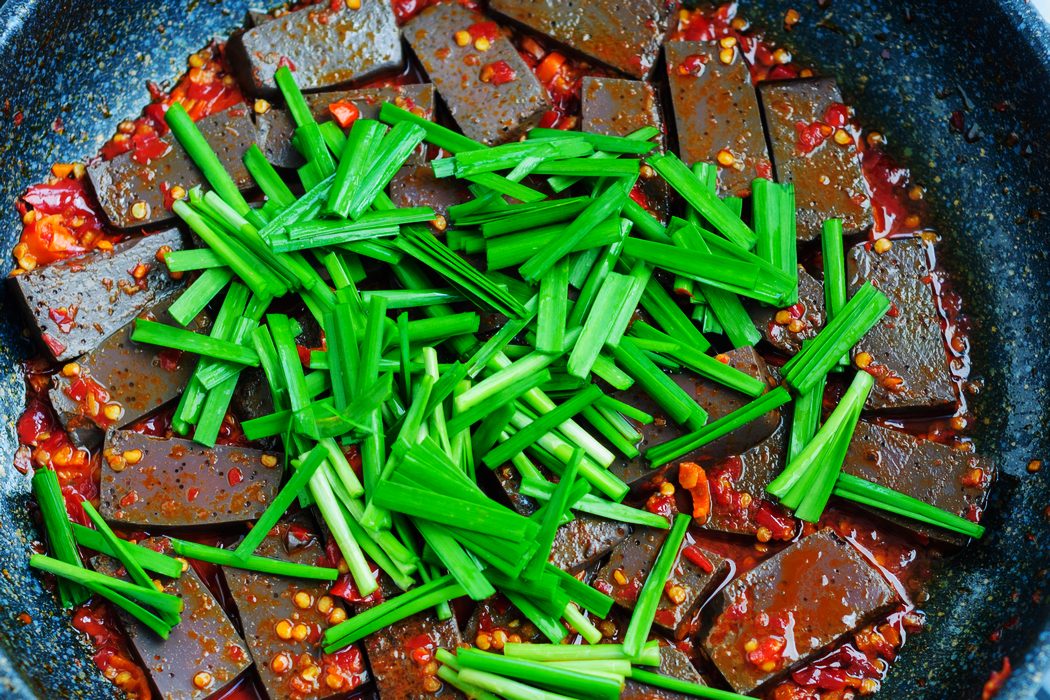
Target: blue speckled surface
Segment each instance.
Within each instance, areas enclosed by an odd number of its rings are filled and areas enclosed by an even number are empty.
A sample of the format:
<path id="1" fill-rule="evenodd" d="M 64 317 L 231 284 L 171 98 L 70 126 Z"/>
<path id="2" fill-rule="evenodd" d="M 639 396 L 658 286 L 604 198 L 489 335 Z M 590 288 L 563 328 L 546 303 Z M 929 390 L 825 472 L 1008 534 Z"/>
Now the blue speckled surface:
<path id="1" fill-rule="evenodd" d="M 956 2 L 835 1 L 824 10 L 811 0 L 745 0 L 741 11 L 759 23 L 776 25 L 789 7 L 801 11 L 802 21 L 786 39 L 801 60 L 838 75 L 845 95 L 864 123 L 887 134 L 892 152 L 928 190 L 933 221 L 946 240 L 941 250 L 973 321 L 973 360 L 985 388 L 976 399 L 978 451 L 998 457 L 1005 474 L 996 491 L 986 539 L 958 556 L 932 589 L 928 630 L 909 642 L 886 683 L 881 698 L 975 699 L 990 670 L 1008 655 L 1016 669 L 1000 699 L 1027 700 L 1050 662 L 1050 575 L 1050 523 L 1042 512 L 1050 503 L 1050 466 L 1032 476 L 1024 467 L 1033 458 L 1050 463 L 1050 379 L 1046 365 L 1050 312 L 1050 39 L 1045 26 L 1024 0 Z M 185 55 L 237 26 L 247 6 L 245 2 L 172 4 L 149 0 L 96 3 L 68 0 L 51 3 L 10 0 L 0 9 L 0 105 L 11 102 L 0 118 L 6 138 L 0 147 L 1 250 L 9 250 L 19 231 L 12 201 L 28 185 L 44 178 L 51 162 L 81 159 L 95 153 L 122 117 L 136 114 L 147 99 L 145 80 L 170 81 L 183 70 Z M 11 467 L 24 391 L 18 366 L 29 351 L 8 295 L 0 296 L 0 400 L 4 420 L 0 437 L 0 694 L 3 698 L 111 698 L 120 694 L 98 674 L 79 638 L 26 567 L 27 549 L 38 533 L 25 516 L 29 479 Z M 934 95 L 949 86 L 962 86 L 975 106 L 965 118 L 980 125 L 985 136 L 974 144 L 947 130 L 948 114 L 964 106 L 958 93 L 941 100 Z M 988 635 L 1016 615 L 1021 620 L 993 644 Z M 1009 148 L 1003 142 L 1010 130 L 1020 135 L 1019 145 Z M 52 123 L 61 114 L 66 133 L 54 133 Z M 991 109 L 1000 100 L 1012 104 L 1005 114 Z M 0 271 L 6 276 L 12 261 L 3 256 Z M 17 110 L 26 115 L 20 127 L 12 125 Z M 26 626 L 17 619 L 24 612 L 34 620 Z M 761 22 L 766 8 L 776 20 Z"/>

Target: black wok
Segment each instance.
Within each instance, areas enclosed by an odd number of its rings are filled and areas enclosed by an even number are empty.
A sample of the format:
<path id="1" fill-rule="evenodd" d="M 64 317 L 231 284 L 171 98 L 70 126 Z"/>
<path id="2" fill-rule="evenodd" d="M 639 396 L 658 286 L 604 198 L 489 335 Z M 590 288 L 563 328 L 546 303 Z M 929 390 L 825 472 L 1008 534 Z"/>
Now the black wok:
<path id="1" fill-rule="evenodd" d="M 795 7 L 804 18 L 788 36 L 775 37 L 791 46 L 800 60 L 837 75 L 847 102 L 855 106 L 862 122 L 888 135 L 891 153 L 928 189 L 933 223 L 944 238 L 941 256 L 973 322 L 973 364 L 984 389 L 975 398 L 977 451 L 997 457 L 1004 475 L 995 491 L 985 538 L 956 557 L 932 587 L 927 630 L 909 642 L 884 685 L 881 698 L 976 698 L 990 671 L 1008 655 L 1015 670 L 999 697 L 1004 700 L 1028 700 L 1050 662 L 1050 517 L 1050 376 L 1046 359 L 1050 340 L 1050 31 L 1025 0 L 904 0 L 862 1 L 744 0 L 743 12 L 778 35 L 785 10 Z M 148 98 L 144 82 L 172 80 L 183 70 L 185 57 L 213 36 L 225 36 L 242 21 L 248 2 L 127 0 L 93 3 L 82 0 L 8 0 L 0 10 L 0 120 L 6 137 L 0 145 L 0 211 L 4 224 L 0 250 L 10 251 L 20 229 L 13 203 L 29 184 L 43 180 L 52 162 L 79 160 L 95 154 L 122 118 L 137 114 Z M 27 567 L 30 543 L 41 536 L 27 515 L 29 477 L 11 466 L 17 443 L 14 425 L 25 403 L 20 364 L 33 350 L 23 337 L 12 298 L 0 296 L 0 411 L 5 419 L 0 438 L 0 696 L 13 699 L 118 697 L 121 692 L 102 677 L 90 659 L 90 648 Z M 947 129 L 950 112 L 968 108 L 958 88 L 962 88 L 971 103 L 964 120 L 983 134 L 973 141 Z M 991 642 L 990 634 L 1016 616 L 1019 621 Z M 1025 466 L 1035 458 L 1049 465 L 1033 475 Z M 4 276 L 13 258 L 2 257 Z"/>

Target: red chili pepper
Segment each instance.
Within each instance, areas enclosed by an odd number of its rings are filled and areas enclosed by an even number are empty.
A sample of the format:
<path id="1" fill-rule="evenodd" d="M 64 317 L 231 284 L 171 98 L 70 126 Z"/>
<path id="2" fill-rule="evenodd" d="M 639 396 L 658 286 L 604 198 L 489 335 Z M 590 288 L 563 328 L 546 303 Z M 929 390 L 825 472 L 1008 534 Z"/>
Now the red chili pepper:
<path id="1" fill-rule="evenodd" d="M 688 560 L 708 573 L 713 572 L 714 567 L 701 550 L 694 545 L 690 545 L 683 550 L 683 554 Z"/>
<path id="2" fill-rule="evenodd" d="M 349 128 L 359 118 L 360 114 L 359 110 L 352 102 L 346 101 L 338 101 L 329 105 L 329 111 L 342 128 Z"/>

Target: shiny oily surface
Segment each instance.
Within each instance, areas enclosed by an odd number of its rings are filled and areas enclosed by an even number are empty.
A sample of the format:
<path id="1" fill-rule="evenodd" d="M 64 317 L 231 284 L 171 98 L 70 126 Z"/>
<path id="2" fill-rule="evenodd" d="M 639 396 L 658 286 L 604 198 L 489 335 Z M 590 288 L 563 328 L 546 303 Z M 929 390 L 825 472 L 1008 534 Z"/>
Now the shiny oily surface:
<path id="1" fill-rule="evenodd" d="M 1050 42 L 1034 11 L 1021 2 L 916 2 L 907 7 L 888 2 L 834 3 L 826 7 L 796 1 L 747 2 L 741 11 L 769 26 L 772 36 L 792 47 L 796 60 L 837 76 L 846 102 L 855 107 L 862 123 L 887 135 L 888 149 L 928 190 L 929 219 L 944 240 L 941 256 L 974 326 L 969 336 L 982 390 L 970 398 L 979 419 L 974 435 L 979 453 L 997 457 L 1004 474 L 988 519 L 989 533 L 944 569 L 925 608 L 930 623 L 908 646 L 883 686 L 884 698 L 952 698 L 977 696 L 990 671 L 1007 655 L 1016 670 L 998 697 L 1025 699 L 1050 659 L 1047 625 L 1048 522 L 1043 510 L 1050 499 L 1047 469 L 1030 474 L 1025 465 L 1050 453 L 1046 409 L 1050 380 L 1043 359 L 1048 316 L 1047 193 L 1031 186 L 1050 180 L 1047 146 Z M 2 8 L 0 47 L 6 65 L 22 67 L 0 76 L 0 116 L 11 137 L 0 148 L 0 196 L 9 203 L 29 185 L 45 179 L 51 162 L 83 159 L 97 152 L 121 119 L 137 113 L 146 100 L 145 80 L 172 80 L 184 70 L 185 55 L 200 48 L 201 37 L 225 34 L 240 25 L 247 3 L 231 2 L 220 5 L 113 2 L 105 6 L 72 0 L 59 5 L 13 1 Z M 53 597 L 26 568 L 26 547 L 41 536 L 26 514 L 30 480 L 11 465 L 17 442 L 11 428 L 0 435 L 0 523 L 6 536 L 0 541 L 3 653 L 0 657 L 0 688 L 6 698 L 111 698 L 120 693 L 94 669 L 89 646 L 55 609 Z M 9 426 L 21 412 L 25 395 L 20 364 L 32 351 L 10 314 L 5 314 L 0 347 L 0 402 Z M 3 207 L 6 251 L 19 229 L 13 208 Z M 802 18 L 785 38 L 779 19 L 796 7 Z M 950 133 L 947 123 L 955 111 L 964 119 L 964 133 Z M 977 125 L 984 136 L 971 142 L 965 136 Z M 996 635 L 1015 616 L 1021 621 Z M 14 260 L 3 258 L 5 275 Z"/>

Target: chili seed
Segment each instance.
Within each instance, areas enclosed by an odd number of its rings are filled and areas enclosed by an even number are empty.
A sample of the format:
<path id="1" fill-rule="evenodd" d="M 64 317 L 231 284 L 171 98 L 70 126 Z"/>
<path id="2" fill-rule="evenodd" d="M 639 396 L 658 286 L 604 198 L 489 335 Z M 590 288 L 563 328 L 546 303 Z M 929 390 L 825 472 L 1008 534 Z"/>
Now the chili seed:
<path id="1" fill-rule="evenodd" d="M 111 403 L 104 406 L 103 412 L 106 418 L 112 421 L 118 420 L 123 415 L 124 409 L 119 403 Z"/>
<path id="2" fill-rule="evenodd" d="M 474 41 L 474 48 L 479 51 L 483 52 L 488 50 L 491 46 L 490 41 L 485 37 L 480 37 Z"/>
<path id="3" fill-rule="evenodd" d="M 1039 471 L 1043 463 L 1039 460 L 1033 460 L 1028 463 L 1027 468 L 1028 471 L 1033 473 Z"/>
<path id="4" fill-rule="evenodd" d="M 334 600 L 329 596 L 321 596 L 317 603 L 317 609 L 321 614 L 328 615 L 332 610 L 334 606 Z"/>
<path id="5" fill-rule="evenodd" d="M 726 167 L 732 166 L 736 162 L 733 154 L 729 151 L 725 149 L 720 149 L 716 155 L 716 159 L 719 164 Z"/>
<path id="6" fill-rule="evenodd" d="M 427 676 L 423 682 L 423 689 L 430 693 L 438 693 L 442 688 L 442 683 L 435 676 Z"/>
<path id="7" fill-rule="evenodd" d="M 791 54 L 786 50 L 782 48 L 777 48 L 773 53 L 773 57 L 776 62 L 782 64 L 786 64 L 791 62 L 792 58 Z"/>
<path id="8" fill-rule="evenodd" d="M 275 632 L 280 639 L 287 640 L 291 639 L 292 633 L 292 625 L 290 621 L 286 620 L 280 620 L 275 627 Z"/>
<path id="9" fill-rule="evenodd" d="M 81 373 L 81 368 L 79 364 L 75 362 L 72 362 L 65 365 L 62 370 L 62 374 L 67 377 L 77 376 Z"/>
<path id="10" fill-rule="evenodd" d="M 478 648 L 486 651 L 490 649 L 492 645 L 491 642 L 491 638 L 488 634 L 484 633 L 479 633 L 476 638 L 475 643 Z"/>
<path id="11" fill-rule="evenodd" d="M 889 239 L 885 238 L 877 239 L 873 245 L 873 247 L 876 253 L 882 254 L 888 251 L 892 248 L 892 243 Z"/>
<path id="12" fill-rule="evenodd" d="M 141 200 L 133 203 L 131 209 L 131 213 L 134 218 L 140 220 L 147 218 L 149 214 L 150 209 L 148 204 Z"/>
<path id="13" fill-rule="evenodd" d="M 769 542 L 772 538 L 772 533 L 770 529 L 764 526 L 760 526 L 756 532 L 756 536 L 759 542 L 765 543 Z"/>
<path id="14" fill-rule="evenodd" d="M 834 139 L 837 144 L 842 145 L 847 145 L 852 144 L 853 140 L 849 133 L 845 129 L 839 128 L 834 132 Z"/>
<path id="15" fill-rule="evenodd" d="M 309 609 L 313 604 L 313 599 L 311 595 L 303 591 L 300 591 L 295 594 L 293 600 L 296 606 L 301 609 Z"/>
<path id="16" fill-rule="evenodd" d="M 275 467 L 277 464 L 277 457 L 269 454 L 265 454 L 259 459 L 264 467 L 271 468 Z"/>
<path id="17" fill-rule="evenodd" d="M 865 352 L 861 352 L 855 357 L 854 362 L 857 367 L 861 369 L 864 369 L 871 365 L 873 358 L 869 353 Z"/>
<path id="18" fill-rule="evenodd" d="M 212 684 L 213 678 L 211 674 L 207 672 L 198 672 L 193 678 L 193 685 L 199 689 L 203 689 L 207 688 Z"/>
<path id="19" fill-rule="evenodd" d="M 666 482 L 660 485 L 660 494 L 666 496 L 674 494 L 675 490 L 674 485 L 670 482 Z"/>
<path id="20" fill-rule="evenodd" d="M 346 619 L 346 614 L 345 610 L 339 607 L 335 607 L 332 611 L 328 618 L 328 623 L 334 625 L 340 623 Z"/>
<path id="21" fill-rule="evenodd" d="M 506 643 L 508 635 L 504 630 L 495 630 L 492 635 L 492 646 L 496 649 L 503 649 Z"/>
<path id="22" fill-rule="evenodd" d="M 291 636 L 298 641 L 302 641 L 306 639 L 309 634 L 309 628 L 305 625 L 300 623 L 294 626 L 291 631 Z"/>
<path id="23" fill-rule="evenodd" d="M 800 15 L 797 10 L 793 9 L 789 9 L 785 14 L 784 20 L 784 24 L 788 27 L 792 27 L 800 21 Z"/>
<path id="24" fill-rule="evenodd" d="M 735 50 L 732 48 L 724 48 L 719 51 L 719 58 L 722 63 L 728 65 L 732 63 L 735 56 Z"/>
<path id="25" fill-rule="evenodd" d="M 613 577 L 618 585 L 624 585 L 627 583 L 627 579 L 624 573 L 621 569 L 614 570 Z"/>
<path id="26" fill-rule="evenodd" d="M 278 674 L 281 674 L 287 671 L 291 666 L 291 660 L 287 654 L 283 653 L 279 653 L 272 658 L 270 665 L 272 671 Z"/>
<path id="27" fill-rule="evenodd" d="M 467 46 L 470 42 L 470 35 L 468 31 L 464 30 L 462 30 L 455 32 L 454 39 L 457 45 L 462 47 Z"/>

